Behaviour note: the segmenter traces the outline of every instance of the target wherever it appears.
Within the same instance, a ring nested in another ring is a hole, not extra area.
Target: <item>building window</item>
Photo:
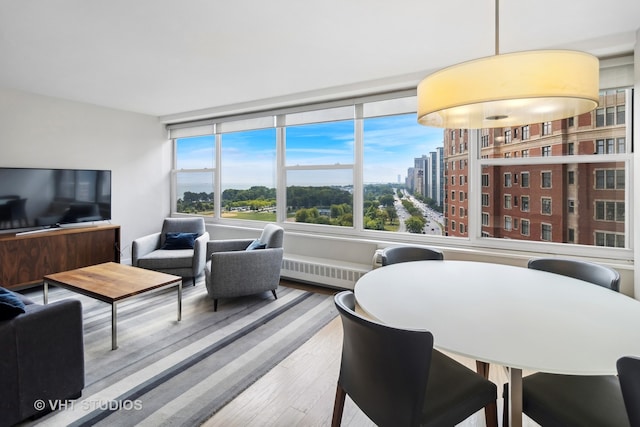
[[[604,108],[598,108],[595,113],[596,119],[596,127],[601,127],[605,126],[605,112]]]
[[[551,146],[543,146],[541,152],[543,157],[546,157],[551,156]]]
[[[616,107],[616,124],[620,125],[625,124],[625,105],[620,105]]]
[[[574,117],[569,117],[567,120],[567,126],[569,127],[573,127],[574,125]]]
[[[512,229],[512,218],[509,216],[505,216],[504,219],[504,229],[507,231],[511,231]]]
[[[623,248],[625,247],[624,234],[613,233],[607,232],[595,232],[595,245],[598,246],[614,247]]]
[[[552,122],[548,121],[550,122],[544,122],[542,125],[542,136],[551,135],[552,131]]]
[[[457,200],[455,198],[455,191],[451,191],[451,200],[453,201]]]
[[[465,228],[464,223],[460,223],[459,226],[459,230],[461,234],[464,234],[465,232]]]
[[[525,236],[529,236],[530,232],[530,221],[528,220],[522,219],[521,222],[520,226],[520,230],[521,234]]]
[[[482,187],[489,187],[489,183],[490,183],[489,179],[489,175],[487,174],[482,174],[481,180],[482,182]]]
[[[551,188],[552,184],[552,176],[551,172],[546,171],[541,173],[541,188]]]
[[[622,137],[618,138],[617,139],[617,153],[626,153],[626,138]]]
[[[599,221],[603,221],[624,222],[625,218],[625,202],[609,201],[595,201],[595,219]]]
[[[567,203],[567,205],[568,213],[572,214],[575,213],[575,200],[571,199],[569,199]]]
[[[595,172],[595,189],[625,189],[625,179],[624,170],[620,169],[596,169]]]
[[[486,148],[489,147],[489,135],[487,134],[485,134],[481,136],[481,144],[482,148]]]
[[[545,197],[541,198],[541,213],[544,215],[551,215],[552,213],[552,200],[553,199]]]
[[[505,144],[511,143],[512,141],[512,139],[511,130],[505,130],[504,135],[505,140]]]
[[[524,125],[526,126],[522,126],[522,140],[528,140],[530,137],[530,132],[529,125]]]
[[[511,187],[512,185],[512,177],[511,173],[505,173],[504,176],[504,187]]]
[[[481,198],[481,205],[484,207],[488,207],[489,205],[489,194],[485,193],[482,193]]]
[[[528,156],[529,158],[529,151],[528,149],[525,149],[521,150],[521,157],[527,158]]]
[[[575,183],[575,171],[568,171],[567,174],[567,181],[569,185],[574,185]]]
[[[544,224],[541,224],[541,240],[544,241],[551,241],[552,239],[552,226],[549,224],[542,223]]]
[[[489,214],[484,212],[483,212],[481,217],[482,222],[482,226],[489,226]]]
[[[512,205],[512,196],[510,195],[504,195],[504,208],[507,209],[511,209]]]
[[[521,203],[520,210],[523,212],[528,212],[529,210],[529,196],[521,196]]]
[[[567,155],[573,155],[575,154],[574,149],[574,143],[570,142],[571,143],[567,143]]]
[[[529,186],[529,173],[527,172],[522,172],[521,175],[521,184],[520,184],[522,188],[528,188]]]
[[[575,241],[575,231],[573,228],[569,228],[568,231],[567,239],[568,243],[574,243]]]

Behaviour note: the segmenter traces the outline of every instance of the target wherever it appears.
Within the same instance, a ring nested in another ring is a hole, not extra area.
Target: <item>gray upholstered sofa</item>
[[[206,230],[203,218],[165,218],[162,231],[136,239],[132,242],[132,266],[158,271],[183,277],[192,278],[195,285],[195,280],[202,272],[205,265],[206,245],[210,237]],[[173,246],[168,246],[167,233],[190,233],[197,235],[191,249],[181,245]]]
[[[283,255],[283,242],[284,232],[283,228],[274,224],[266,224],[259,239],[238,239],[216,240],[207,243],[207,261],[205,269],[205,278],[207,290],[210,297],[214,299],[214,311],[217,310],[217,303],[219,298],[228,298],[254,294],[267,291],[271,291],[274,297],[277,298],[276,290],[279,284]],[[255,249],[248,249],[251,244],[259,247]]]
[[[36,304],[21,296],[25,312],[7,320],[0,320],[0,426],[9,426],[51,409],[46,402],[70,399],[80,397],[84,386],[84,351],[82,309],[80,301],[72,299],[59,301],[46,305]],[[44,411],[38,411],[36,401],[45,401]]]

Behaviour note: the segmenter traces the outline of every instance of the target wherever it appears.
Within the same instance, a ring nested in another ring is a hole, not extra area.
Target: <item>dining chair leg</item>
[[[495,401],[489,404],[484,408],[485,414],[485,422],[487,427],[498,427],[497,405]]]
[[[488,379],[489,375],[490,368],[490,364],[486,362],[478,361],[476,361],[476,367],[477,373],[481,375],[483,378]]]
[[[341,426],[341,421],[343,413],[346,396],[345,390],[338,384],[337,386],[332,419],[331,427],[337,427]]]
[[[491,403],[485,407],[485,419],[487,427],[492,426],[497,426],[497,407],[495,403]],[[489,376],[490,366],[488,362],[476,361],[476,367],[477,373],[487,380]]]

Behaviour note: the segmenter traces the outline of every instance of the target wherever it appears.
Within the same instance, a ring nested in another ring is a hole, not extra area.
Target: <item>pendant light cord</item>
[[[495,0],[495,56],[499,55],[499,4],[499,0]]]

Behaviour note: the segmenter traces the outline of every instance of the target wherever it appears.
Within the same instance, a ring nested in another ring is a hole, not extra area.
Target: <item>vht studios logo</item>
[[[34,408],[39,411],[47,409],[52,411],[65,410],[73,410],[78,408],[84,411],[99,410],[111,411],[122,410],[142,410],[143,406],[141,400],[84,400],[80,402],[73,400],[47,400],[39,399],[34,402]]]

